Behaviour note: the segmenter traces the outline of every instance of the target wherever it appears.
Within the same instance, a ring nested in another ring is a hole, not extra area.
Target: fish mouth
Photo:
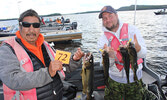
[[[127,48],[134,47],[135,47],[135,44],[131,42],[130,41],[127,47]]]
[[[84,54],[84,58],[86,61],[90,60],[92,53],[88,52],[90,53],[86,53]]]
[[[92,58],[92,53],[88,52],[90,53],[85,53],[83,58],[83,62],[85,65],[86,66],[90,66],[93,61],[91,58]]]

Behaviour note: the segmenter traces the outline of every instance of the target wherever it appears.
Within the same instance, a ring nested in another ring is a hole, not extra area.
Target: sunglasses
[[[32,23],[24,22],[20,22],[20,25],[24,26],[22,27],[27,27],[27,28],[31,26],[31,25],[35,28],[39,28],[40,27],[40,23]]]

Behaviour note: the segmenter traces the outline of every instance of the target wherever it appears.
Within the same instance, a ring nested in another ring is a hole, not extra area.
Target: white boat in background
[[[55,22],[48,22],[44,25],[41,25],[40,30],[40,31],[44,36],[46,41],[50,42],[59,41],[66,41],[76,39],[82,39],[82,33],[81,31],[77,29],[77,22],[68,23],[64,23],[60,24]],[[12,36],[15,36],[15,32],[19,29],[18,27],[20,26],[16,25],[14,26],[3,28],[5,29],[1,31],[0,34],[0,43],[8,38]]]

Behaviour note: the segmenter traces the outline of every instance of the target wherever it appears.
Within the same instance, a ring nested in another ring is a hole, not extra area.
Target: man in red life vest
[[[103,29],[104,33],[99,39],[97,45],[98,43],[98,49],[104,49],[108,50],[109,54],[110,63],[109,72],[109,77],[108,81],[109,83],[109,87],[106,87],[105,90],[105,100],[142,100],[142,79],[141,81],[142,75],[142,59],[140,58],[145,58],[146,54],[146,46],[144,40],[139,31],[136,27],[125,23],[123,23],[119,20],[118,15],[114,8],[113,8],[110,6],[104,6],[101,10],[100,15],[99,13],[99,18],[102,19]],[[136,73],[137,75],[138,80],[136,83],[134,80],[134,74],[132,70],[133,69],[130,69],[129,74],[129,78],[130,82],[128,85],[125,71],[123,67],[118,61],[121,60],[121,56],[119,55],[117,51],[119,46],[121,45],[125,45],[128,41],[129,39],[133,39],[132,40],[135,44],[135,48],[137,52],[138,62],[138,68]],[[117,63],[116,61],[117,59]]]
[[[0,78],[4,84],[3,85],[4,99],[7,100],[62,100],[63,94],[62,92],[63,86],[62,82],[61,77],[63,77],[62,62],[57,60],[54,60],[55,56],[53,51],[46,41],[44,41],[44,37],[43,36],[40,32],[40,25],[41,21],[38,15],[34,10],[30,9],[21,14],[18,20],[19,22],[19,31],[16,32],[16,36],[4,41],[0,48]],[[72,71],[76,68],[81,65],[81,60],[80,60],[83,55],[83,53],[79,47],[78,49],[70,59],[70,63],[68,68],[67,66],[65,70],[69,72]]]

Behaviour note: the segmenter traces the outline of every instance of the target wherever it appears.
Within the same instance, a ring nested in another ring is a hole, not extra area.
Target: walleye
[[[130,42],[129,43],[127,47],[130,61],[131,67],[132,71],[133,69],[134,75],[134,81],[137,81],[138,79],[136,73],[138,68],[137,59],[137,54],[134,43]]]
[[[128,42],[128,45],[124,46],[120,46],[119,49],[122,56],[122,60],[123,60],[124,67],[126,74],[127,79],[127,83],[129,83],[129,75],[130,65],[131,67],[131,68],[134,74],[134,81],[137,81],[138,80],[137,77],[136,73],[138,68],[137,59],[137,53],[135,47],[135,46],[132,42]]]
[[[103,60],[102,61],[104,73],[104,77],[105,85],[108,87],[109,82],[108,84],[109,71],[109,55],[104,49],[102,52],[102,56]]]
[[[94,68],[93,55],[90,53],[88,53],[84,55],[83,60],[83,64],[81,73],[82,79],[83,91],[82,89],[83,94],[86,94],[86,100],[92,100],[93,99],[92,95],[93,91],[94,77]]]
[[[127,79],[127,83],[131,83],[129,81],[129,75],[130,65],[130,61],[127,47],[122,46],[121,45],[119,49],[122,56],[122,60],[123,60],[124,67],[126,74]]]

